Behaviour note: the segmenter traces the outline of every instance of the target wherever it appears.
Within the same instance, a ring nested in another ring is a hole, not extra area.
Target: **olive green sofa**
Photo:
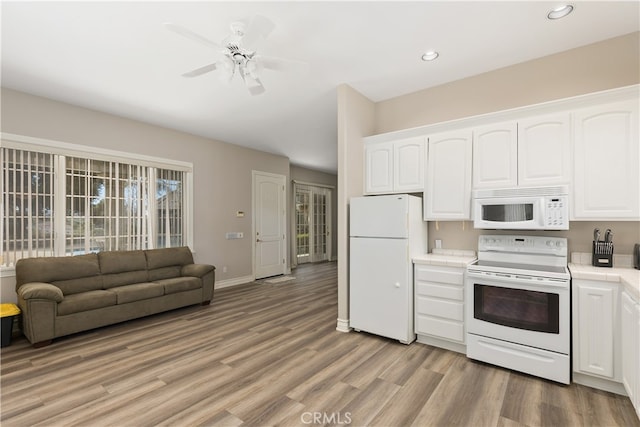
[[[194,264],[192,253],[188,247],[127,251],[113,251],[66,257],[25,258],[16,262],[16,290],[18,297],[18,304],[22,312],[22,329],[28,340],[36,347],[47,345],[55,338],[194,304],[208,305],[213,297],[215,274],[215,266],[203,264]]]

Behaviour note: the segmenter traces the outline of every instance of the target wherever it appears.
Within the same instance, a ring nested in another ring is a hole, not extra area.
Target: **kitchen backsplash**
[[[568,239],[569,253],[578,252],[590,253],[592,249],[593,233],[594,227],[602,230],[611,229],[614,234],[613,240],[615,247],[614,255],[632,255],[634,243],[640,243],[640,221],[617,221],[613,222],[593,221],[570,221],[570,229],[565,231],[485,230],[473,229],[473,221],[431,221],[429,225],[428,234],[429,238],[428,247],[431,252],[435,246],[435,239],[442,239],[442,247],[446,249],[451,248],[462,248],[477,251],[478,236],[488,234],[500,234],[511,235],[518,234],[538,236],[563,237]]]
[[[622,254],[618,255],[614,254],[613,257],[613,267],[618,268],[633,268],[633,259],[632,255],[628,255]],[[578,252],[572,252],[571,254],[570,263],[575,264],[588,265],[592,265],[592,253]]]

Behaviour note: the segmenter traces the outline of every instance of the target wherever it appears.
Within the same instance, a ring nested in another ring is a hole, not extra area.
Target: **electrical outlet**
[[[440,249],[442,248],[442,240],[440,239],[436,239],[435,242],[435,248]]]
[[[228,272],[227,271],[227,266],[223,266],[222,271],[224,273]]]

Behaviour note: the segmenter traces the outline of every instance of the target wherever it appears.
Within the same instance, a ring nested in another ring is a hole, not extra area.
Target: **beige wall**
[[[338,230],[338,329],[344,331],[348,330],[348,202],[351,197],[363,195],[364,165],[364,154],[363,137],[370,135],[375,131],[375,104],[345,84],[338,87],[338,88]]]
[[[376,103],[376,134],[399,130],[549,101],[638,83],[640,79],[640,32],[631,34],[515,65]]]
[[[640,83],[640,32],[631,34],[501,69],[385,101],[376,104],[376,134],[399,130],[548,101]],[[612,228],[615,234],[616,254],[630,254],[634,243],[640,242],[640,224],[636,222],[613,222],[609,223],[571,222],[569,232],[544,233],[550,235],[568,237],[570,251],[590,252],[593,228]],[[429,249],[434,248],[434,239],[442,239],[444,248],[477,249],[478,234],[488,234],[487,231],[474,230],[472,222],[431,222],[429,226]]]
[[[252,169],[283,175],[289,182],[289,160],[285,157],[270,154],[147,124],[3,88],[1,94],[1,118],[2,132],[128,152],[189,162],[194,164],[194,239],[193,246],[196,261],[213,264],[217,267],[216,281],[252,276]],[[225,232],[240,231],[245,234],[245,239],[225,240]],[[2,291],[13,292],[13,279],[3,278]],[[240,210],[245,212],[244,218],[237,218],[235,213]],[[227,272],[223,274],[223,266],[227,266]]]
[[[380,102],[374,105],[374,130],[361,136],[367,136],[421,126],[548,101],[640,83],[640,32],[631,34],[467,78]],[[570,232],[543,233],[568,238],[570,251],[590,252],[593,228],[613,228],[615,248],[617,254],[631,253],[633,243],[640,242],[640,222],[572,222]],[[341,142],[340,135],[353,126],[363,131],[370,122],[358,117],[338,114],[346,123],[339,123],[339,179],[353,195],[362,189],[362,170],[356,163],[363,164],[361,139],[355,134],[344,136]],[[444,248],[476,250],[479,231],[473,229],[472,222],[429,222],[429,249],[433,248],[435,239],[442,239]],[[348,319],[348,275],[339,275],[339,319]],[[348,240],[346,227],[339,227],[339,247],[346,247]],[[348,199],[346,192],[339,199],[339,209],[345,219]],[[344,90],[348,99],[357,99],[360,95],[350,88]],[[348,253],[344,249],[340,258],[343,270],[348,264]],[[348,162],[340,161],[340,155],[351,154]],[[370,111],[371,105],[364,103],[362,113]],[[339,95],[338,105],[340,113],[341,99]],[[350,145],[341,148],[341,143]]]
[[[291,181],[295,180],[312,184],[316,184],[333,187],[331,190],[331,209],[330,213],[331,225],[329,232],[331,243],[331,255],[333,260],[337,259],[337,204],[337,175],[314,170],[294,165],[291,165],[290,169]],[[292,214],[292,234],[295,226],[293,197],[291,198]],[[291,249],[291,255],[292,265],[295,261],[295,246],[292,242]]]

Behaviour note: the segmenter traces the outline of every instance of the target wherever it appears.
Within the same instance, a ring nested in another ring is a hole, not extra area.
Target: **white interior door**
[[[286,273],[286,238],[285,215],[285,176],[253,171],[254,214],[254,243],[255,275],[257,279]]]

